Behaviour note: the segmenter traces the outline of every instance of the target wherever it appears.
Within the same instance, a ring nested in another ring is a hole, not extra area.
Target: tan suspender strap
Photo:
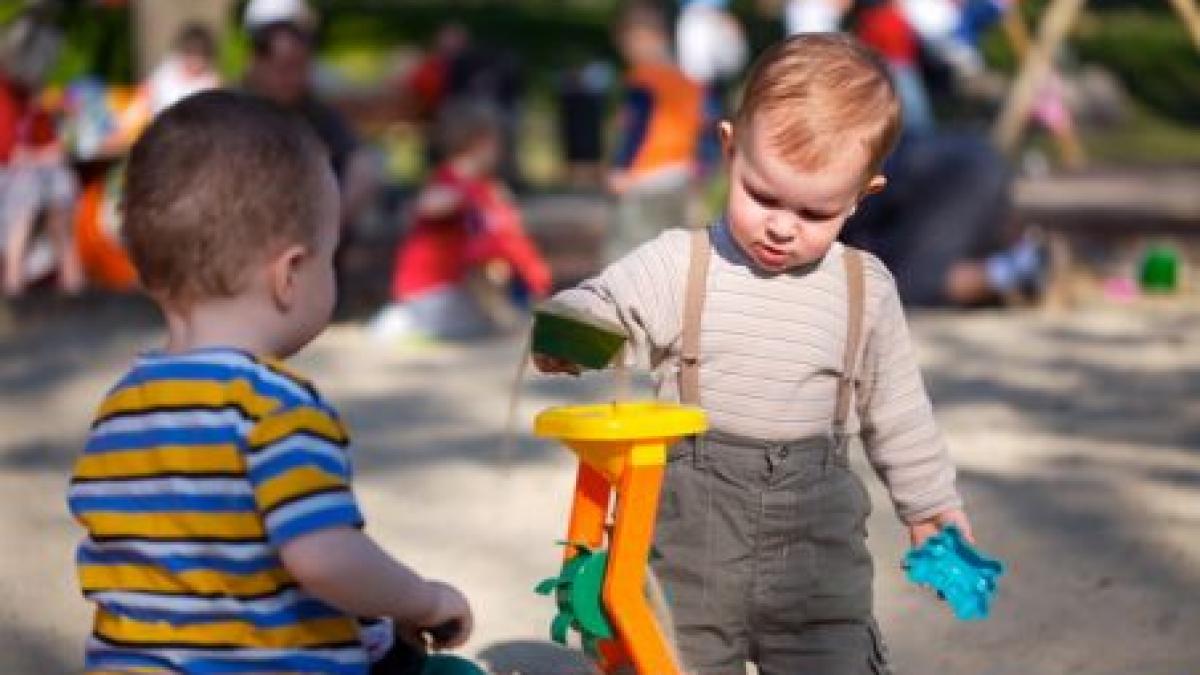
[[[705,227],[692,230],[691,250],[684,301],[681,343],[679,387],[681,404],[700,406],[699,373],[700,343],[700,325],[705,298],[706,284],[711,254],[709,229]]]
[[[841,433],[845,428],[849,415],[851,402],[853,397],[853,385],[864,322],[865,286],[864,264],[861,251],[845,246],[843,257],[846,270],[848,311],[843,373],[838,385],[834,424],[835,431]]]

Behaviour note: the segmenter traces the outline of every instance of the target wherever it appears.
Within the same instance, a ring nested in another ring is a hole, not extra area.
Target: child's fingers
[[[938,532],[938,526],[930,522],[926,521],[927,522],[917,523],[909,526],[910,542],[914,548],[918,548],[929,538]]]
[[[428,631],[434,647],[438,649],[454,649],[462,646],[469,640],[472,630],[471,616],[463,616],[447,622]]]
[[[540,372],[548,374],[561,373],[575,375],[579,375],[581,371],[578,365],[562,359],[545,355],[535,354],[533,358],[535,366]]]
[[[970,544],[975,545],[977,544],[971,525],[965,514],[961,512],[956,512],[953,522],[957,525],[963,534],[964,537]]]

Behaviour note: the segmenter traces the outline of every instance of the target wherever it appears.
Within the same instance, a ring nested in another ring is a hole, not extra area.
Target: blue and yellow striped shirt
[[[85,596],[97,604],[94,628],[86,650],[89,670],[180,670],[191,673],[268,672],[362,673],[368,668],[354,620],[306,593],[284,568],[278,554],[280,547],[298,536],[337,526],[362,527],[362,518],[351,489],[346,432],[338,416],[310,384],[275,362],[230,349],[208,349],[179,354],[144,355],[103,401],[71,480],[68,505],[87,533],[77,552],[79,578]]]

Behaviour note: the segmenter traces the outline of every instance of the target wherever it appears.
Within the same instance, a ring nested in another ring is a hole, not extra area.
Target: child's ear
[[[723,157],[728,162],[732,157],[734,138],[734,129],[732,123],[728,120],[722,120],[718,126],[718,133],[722,148]]]
[[[299,267],[309,254],[308,249],[300,244],[294,244],[285,248],[275,257],[270,266],[270,288],[273,300],[277,308],[282,312],[287,312],[295,305],[298,299],[298,279]]]

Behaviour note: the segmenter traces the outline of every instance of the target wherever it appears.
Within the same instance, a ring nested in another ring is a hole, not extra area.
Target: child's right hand
[[[545,374],[568,374],[576,376],[580,375],[582,371],[581,367],[577,364],[567,360],[542,354],[533,354],[533,362],[538,371]]]
[[[453,649],[461,646],[467,642],[473,630],[473,615],[468,601],[462,593],[452,586],[442,582],[430,581],[431,589],[434,594],[434,610],[416,625],[405,626],[401,629],[409,639],[417,644],[426,644],[425,635],[430,636],[434,649]]]

